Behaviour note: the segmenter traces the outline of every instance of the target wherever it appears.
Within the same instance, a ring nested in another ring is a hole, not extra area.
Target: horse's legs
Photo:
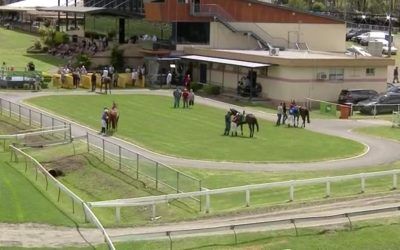
[[[254,124],[252,123],[248,123],[250,132],[250,136],[248,137],[252,138],[254,133]]]
[[[243,137],[243,124],[240,125],[241,130],[241,134]]]

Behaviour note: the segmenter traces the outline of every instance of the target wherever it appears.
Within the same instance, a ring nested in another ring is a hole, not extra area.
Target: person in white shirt
[[[166,78],[166,84],[169,89],[171,87],[172,77],[172,73],[169,71]]]
[[[135,86],[135,84],[138,78],[138,74],[137,70],[133,69],[131,77],[132,79],[132,85]]]

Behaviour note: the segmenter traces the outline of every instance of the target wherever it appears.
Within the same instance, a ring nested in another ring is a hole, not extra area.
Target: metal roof
[[[221,58],[202,56],[194,55],[187,55],[185,56],[181,56],[181,58],[186,59],[199,61],[212,62],[224,64],[239,66],[251,68],[256,68],[272,66],[269,64],[258,63],[252,62],[238,60],[234,60]]]
[[[38,8],[39,11],[57,12],[74,13],[83,13],[81,14],[90,13],[97,13],[105,11],[107,9],[100,7],[93,7],[73,6],[53,6],[55,7],[50,7]]]

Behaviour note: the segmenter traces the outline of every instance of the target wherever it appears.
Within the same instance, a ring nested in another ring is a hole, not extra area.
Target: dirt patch
[[[87,161],[83,156],[79,155],[75,156],[69,156],[54,160],[54,161],[42,163],[44,167],[48,170],[55,170],[55,172],[59,172],[58,176],[67,174],[83,168],[84,168],[87,163]]]

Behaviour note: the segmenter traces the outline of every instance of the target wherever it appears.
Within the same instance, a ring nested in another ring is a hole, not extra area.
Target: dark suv
[[[356,104],[361,101],[369,99],[373,97],[378,96],[378,92],[374,90],[358,89],[354,89],[350,90],[341,90],[340,95],[339,93],[338,103],[341,104]]]
[[[394,111],[399,111],[400,109],[400,94],[398,93],[388,92],[390,93],[383,94],[375,97],[358,103],[360,110],[361,113],[374,115],[384,113],[390,113]]]

